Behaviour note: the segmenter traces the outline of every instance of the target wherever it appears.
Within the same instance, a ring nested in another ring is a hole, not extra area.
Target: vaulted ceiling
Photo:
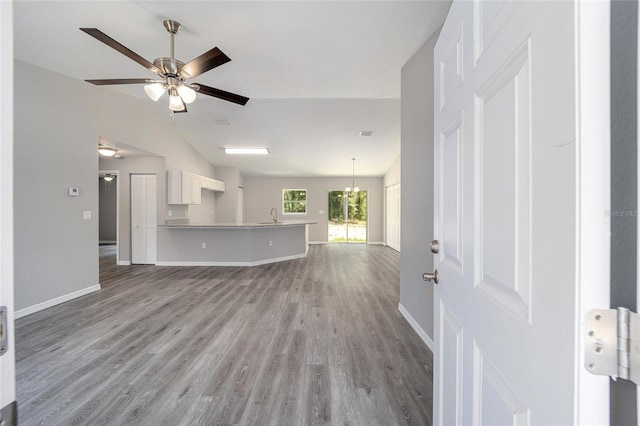
[[[170,117],[166,96],[156,103],[148,100],[149,107],[172,122],[175,129],[214,165],[237,167],[247,176],[345,176],[351,174],[351,157],[357,158],[356,173],[362,176],[382,176],[400,153],[400,72],[403,65],[442,23],[450,5],[449,1],[237,1],[17,1],[14,6],[15,58],[77,79],[128,78],[155,78],[154,74],[112,49],[80,31],[78,27],[96,27],[149,61],[170,54],[170,37],[162,25],[164,19],[178,20],[183,26],[176,38],[175,57],[188,62],[216,45],[233,60],[197,77],[194,81],[252,98],[245,107],[200,95],[186,113]],[[224,154],[221,148],[267,146],[272,153],[267,157],[231,157]],[[141,84],[120,86],[102,86],[99,90],[116,90],[127,96],[146,98]],[[359,137],[361,130],[373,131],[372,137]]]

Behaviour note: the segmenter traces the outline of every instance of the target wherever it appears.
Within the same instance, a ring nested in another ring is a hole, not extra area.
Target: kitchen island
[[[250,223],[236,224],[232,223],[206,224],[169,223],[158,227],[158,260],[156,264],[160,266],[254,266],[306,257],[308,249],[308,227],[317,222],[309,221],[283,221],[279,222]]]

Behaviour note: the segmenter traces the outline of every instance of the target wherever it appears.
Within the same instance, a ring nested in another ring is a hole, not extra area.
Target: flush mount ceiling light
[[[356,158],[352,158],[352,187],[347,186],[344,191],[348,193],[352,192],[357,193],[361,190],[359,188],[355,183],[355,162]]]
[[[235,155],[269,155],[269,149],[265,147],[266,148],[225,148],[225,153]]]
[[[110,182],[114,179],[114,175],[112,174],[106,174],[103,178],[106,182]]]
[[[116,154],[117,150],[113,148],[106,146],[99,146],[98,149],[99,154],[103,156],[110,157],[114,156]]]
[[[360,137],[371,137],[373,132],[374,131],[366,130],[362,130],[364,131],[360,131],[359,134]]]
[[[133,60],[158,75],[159,79],[139,78],[88,80],[84,80],[95,85],[140,84],[145,84],[144,90],[150,99],[157,101],[167,92],[169,96],[169,108],[174,112],[187,112],[186,105],[195,101],[198,93],[210,96],[241,105],[245,105],[249,98],[222,90],[195,83],[191,84],[186,81],[232,60],[217,47],[213,48],[186,64],[174,58],[175,48],[175,36],[180,31],[181,25],[178,21],[166,20],[162,24],[170,34],[171,40],[171,56],[157,58],[152,63],[102,32],[96,28],[79,28],[84,32]]]

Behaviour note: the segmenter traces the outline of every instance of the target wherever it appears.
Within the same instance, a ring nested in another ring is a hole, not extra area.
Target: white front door
[[[131,242],[132,264],[156,264],[156,234],[157,228],[156,179],[156,175],[131,175]]]
[[[608,307],[608,299],[593,302],[594,297],[608,293],[608,178],[608,4],[603,2],[533,2],[454,1],[434,51],[435,80],[435,163],[434,234],[440,245],[434,264],[439,273],[439,284],[435,284],[434,425],[473,425],[584,424],[608,422],[607,378],[592,376],[583,369],[581,360],[582,316],[586,308]]]
[[[0,305],[1,309],[6,309],[6,321],[1,325],[0,338],[0,346],[4,346],[4,352],[0,357],[0,423],[11,424],[11,419],[15,420],[14,413],[16,396],[15,375],[15,345],[13,321],[14,317],[13,290],[14,285],[13,252],[13,70],[13,35],[12,2],[0,2]]]

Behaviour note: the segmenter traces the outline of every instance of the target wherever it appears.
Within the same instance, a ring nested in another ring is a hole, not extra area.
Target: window
[[[283,214],[294,214],[303,215],[307,213],[307,189],[282,189],[282,201],[283,205],[282,208]]]

